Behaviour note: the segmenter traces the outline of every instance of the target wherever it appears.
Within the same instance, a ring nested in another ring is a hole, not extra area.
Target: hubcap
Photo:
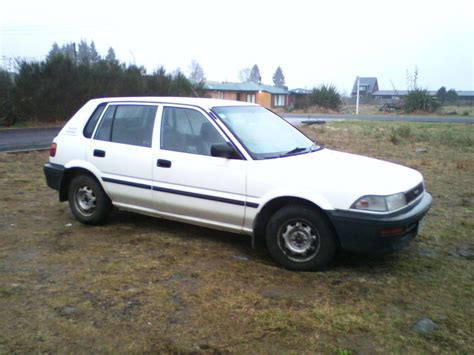
[[[288,222],[281,227],[278,236],[278,244],[280,248],[286,255],[290,259],[297,262],[305,262],[315,257],[319,250],[320,245],[318,232],[308,221],[297,219]]]
[[[84,186],[77,189],[75,201],[78,208],[84,215],[91,215],[95,211],[96,205],[96,197],[92,189],[88,186]]]

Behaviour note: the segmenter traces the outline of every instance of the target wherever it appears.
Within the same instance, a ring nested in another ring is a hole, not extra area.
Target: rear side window
[[[153,130],[157,107],[148,105],[111,105],[106,111],[95,136],[95,139],[125,144],[147,147],[151,147]]]
[[[106,106],[106,103],[101,103],[103,104],[98,105],[89,119],[83,131],[83,135],[87,138],[91,138],[96,126],[99,119]]]

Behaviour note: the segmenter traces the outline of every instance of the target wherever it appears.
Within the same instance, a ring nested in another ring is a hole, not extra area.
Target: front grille
[[[406,201],[407,205],[408,204],[416,199],[422,194],[424,190],[423,183],[420,183],[420,184],[405,193]]]

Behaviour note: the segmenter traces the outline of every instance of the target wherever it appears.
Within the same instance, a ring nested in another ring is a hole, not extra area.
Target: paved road
[[[32,128],[30,129],[10,129],[0,130],[0,152],[11,151],[19,151],[41,149],[45,149],[49,147],[53,138],[56,136],[60,129],[61,128]]]
[[[356,120],[365,121],[375,121],[398,122],[410,122],[459,123],[467,123],[474,124],[474,117],[470,116],[462,117],[436,116],[412,115],[358,115],[358,116],[346,114],[282,114],[290,123],[298,124],[304,121],[320,120],[329,121],[352,121]]]
[[[416,122],[431,122],[454,123],[465,123],[474,124],[474,117],[458,117],[436,116],[423,116],[379,115],[359,115],[359,116],[339,114],[286,114],[282,115],[292,124],[300,124],[304,121],[352,121],[356,120],[369,121]],[[0,152],[11,151],[17,151],[41,149],[47,149],[55,136],[61,128],[57,128],[41,128],[0,130]]]

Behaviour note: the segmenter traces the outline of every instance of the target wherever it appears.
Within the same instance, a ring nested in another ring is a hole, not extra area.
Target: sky
[[[29,60],[43,60],[55,41],[58,45],[82,40],[93,41],[100,54],[105,56],[109,47],[113,47],[120,61],[144,66],[150,73],[162,65],[170,72],[178,68],[188,74],[191,61],[195,60],[201,65],[208,81],[238,81],[239,70],[258,64],[263,83],[272,84],[272,77],[278,65],[282,67],[288,88],[311,88],[324,84],[334,84],[343,95],[350,92],[356,76],[373,76],[378,78],[380,90],[407,89],[407,72],[412,73],[418,68],[418,85],[434,91],[442,86],[459,90],[474,90],[474,0],[428,1],[421,0],[373,1],[364,0],[350,1],[257,0],[221,1],[204,0],[192,1],[179,0],[167,1],[106,1],[4,0],[0,11],[0,47],[2,67],[8,68],[15,58],[25,58]]]

